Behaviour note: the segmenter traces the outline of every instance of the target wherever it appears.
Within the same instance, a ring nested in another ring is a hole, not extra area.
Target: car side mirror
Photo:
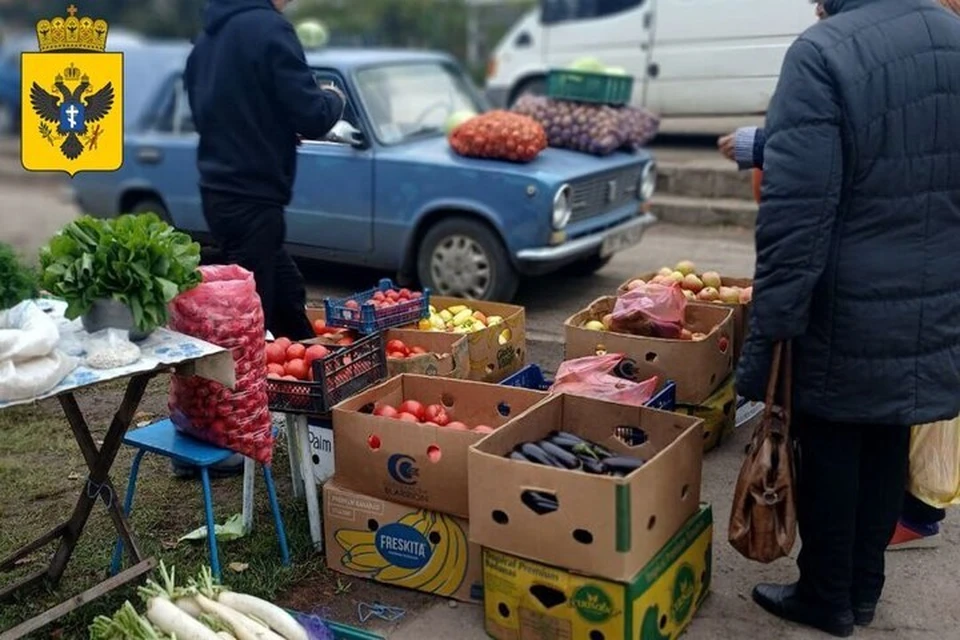
[[[341,144],[347,144],[355,148],[364,148],[368,145],[364,133],[357,129],[346,120],[340,120],[330,131],[325,138],[326,141]]]

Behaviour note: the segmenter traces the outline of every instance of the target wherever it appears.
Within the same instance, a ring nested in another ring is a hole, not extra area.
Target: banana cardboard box
[[[736,426],[736,408],[737,396],[735,388],[735,376],[730,376],[713,395],[700,405],[688,405],[678,404],[673,411],[692,416],[703,420],[704,439],[704,454],[719,446],[723,438],[732,433]]]
[[[525,309],[520,306],[439,296],[430,296],[430,316],[412,327],[423,331],[449,331],[466,334],[469,347],[469,380],[497,383],[523,367],[525,363],[526,340],[525,327]]]
[[[587,577],[487,549],[483,549],[485,630],[497,640],[676,640],[688,625],[710,591],[712,563],[712,513],[709,505],[702,505],[700,510],[651,562],[627,584]]]
[[[335,479],[326,483],[323,490],[324,520],[327,565],[334,571],[467,602],[479,601],[482,597],[480,547],[468,542],[468,521],[435,512],[404,506],[359,494],[339,487]]]

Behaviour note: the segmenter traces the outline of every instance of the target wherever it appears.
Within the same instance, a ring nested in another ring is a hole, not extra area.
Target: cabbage
[[[316,49],[325,46],[329,39],[329,34],[327,29],[319,20],[304,20],[296,25],[295,30],[302,45],[305,49]]]
[[[602,73],[604,72],[606,68],[597,58],[591,57],[584,57],[578,59],[569,66],[570,70],[585,72]]]
[[[449,135],[456,127],[477,115],[475,112],[467,110],[462,110],[452,113],[446,120],[444,127],[444,131],[446,135]]]
[[[604,72],[608,75],[624,76],[628,74],[625,69],[621,67],[607,67]]]

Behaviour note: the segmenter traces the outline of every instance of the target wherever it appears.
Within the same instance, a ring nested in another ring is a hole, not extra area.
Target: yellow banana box
[[[711,451],[720,445],[724,437],[732,433],[736,425],[736,404],[737,396],[735,388],[735,376],[730,376],[705,402],[699,405],[688,405],[678,404],[673,412],[689,415],[703,420],[704,442],[704,453]]]
[[[588,577],[484,548],[483,561],[485,628],[489,636],[501,640],[676,640],[688,626],[710,591],[712,563],[712,509],[704,504],[700,509],[648,565],[627,584]]]
[[[337,486],[335,479],[325,483],[323,491],[324,521],[327,564],[334,571],[467,602],[482,600],[480,547],[469,542],[468,521],[441,513],[405,506],[360,494]]]

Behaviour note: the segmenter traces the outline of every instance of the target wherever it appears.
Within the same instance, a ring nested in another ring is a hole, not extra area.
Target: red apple
[[[399,412],[393,407],[389,405],[377,405],[373,411],[373,415],[385,417],[390,418],[396,418]]]
[[[345,304],[344,306],[348,309],[357,310],[359,309],[359,304],[357,301],[353,300],[348,300]]]
[[[464,431],[468,431],[470,429],[464,423],[457,421],[447,423],[446,427],[447,429]]]
[[[417,416],[406,412],[401,412],[397,417],[399,420],[414,423],[419,423],[420,421]]]
[[[445,426],[450,423],[450,419],[445,408],[441,405],[436,404],[425,407],[424,412],[424,420],[436,423],[439,426]]]
[[[387,342],[386,349],[389,352],[398,352],[405,355],[410,352],[407,346],[402,340],[394,339]]]
[[[487,434],[491,433],[495,430],[493,428],[485,425],[478,425],[471,430],[478,433]]]

